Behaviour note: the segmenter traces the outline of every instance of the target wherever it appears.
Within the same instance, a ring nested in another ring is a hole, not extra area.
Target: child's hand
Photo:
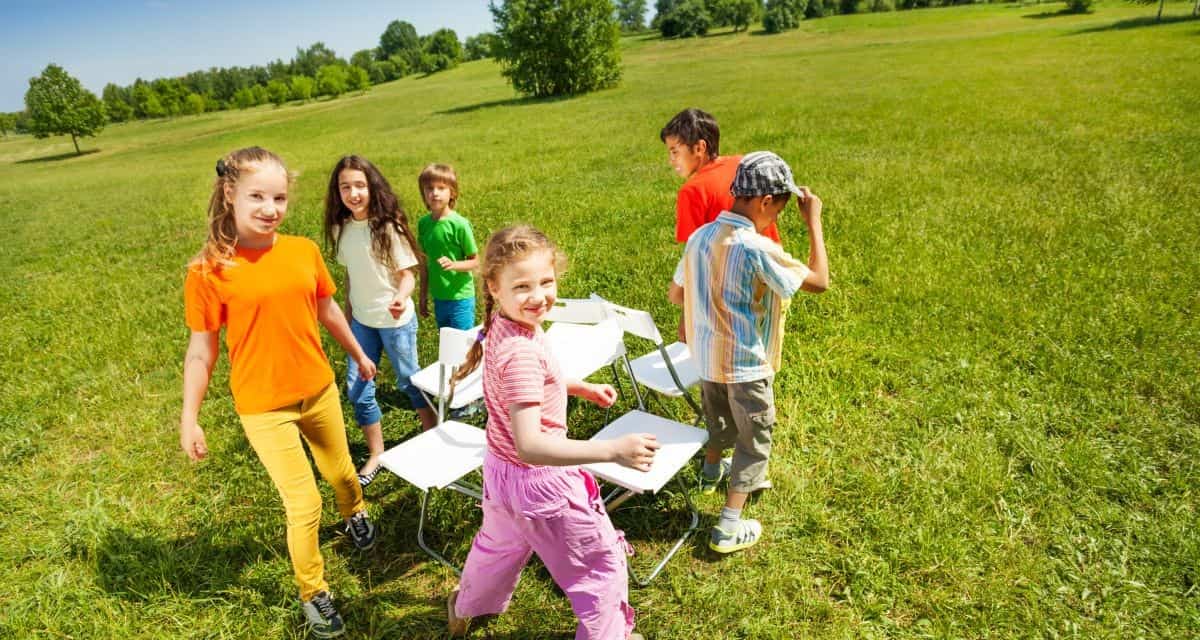
[[[454,261],[445,256],[440,256],[437,261],[440,266],[445,270],[449,271],[453,270]]]
[[[656,451],[660,448],[655,435],[642,433],[644,434],[631,434],[614,441],[613,461],[623,466],[643,471],[649,471]]]
[[[406,308],[405,298],[395,297],[389,306],[388,309],[394,319],[398,319],[404,312]]]
[[[358,367],[360,380],[370,380],[374,378],[377,372],[377,368],[375,364],[370,358],[364,354],[356,358],[356,363]]]
[[[607,408],[613,405],[617,398],[617,394],[614,388],[608,384],[599,384],[585,383],[580,396],[602,408]]]
[[[822,209],[822,202],[820,198],[806,187],[799,187],[802,194],[797,203],[804,218],[806,223],[811,225],[815,217],[819,219]]]
[[[199,461],[205,458],[208,452],[206,444],[205,434],[199,425],[194,423],[190,425],[181,425],[180,436],[180,441],[181,447],[191,460],[195,461]]]

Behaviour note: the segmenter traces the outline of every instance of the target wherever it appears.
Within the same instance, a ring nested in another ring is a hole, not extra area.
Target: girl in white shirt
[[[407,394],[425,429],[436,425],[436,417],[423,396],[410,382],[410,376],[419,370],[416,346],[418,323],[411,298],[416,283],[414,270],[423,268],[423,257],[399,201],[381,172],[365,158],[349,154],[335,165],[331,174],[325,205],[324,232],[327,244],[337,261],[347,268],[346,311],[352,332],[370,359],[378,365],[385,350],[396,373],[398,387]],[[347,369],[348,395],[354,406],[355,417],[368,445],[369,458],[358,472],[359,483],[364,487],[372,482],[380,469],[379,457],[384,451],[381,423],[382,413],[375,398],[374,380],[360,381],[356,363],[350,358]]]

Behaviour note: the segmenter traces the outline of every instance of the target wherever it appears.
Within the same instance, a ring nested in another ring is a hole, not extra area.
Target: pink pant
[[[634,611],[627,601],[628,581],[626,560],[629,550],[621,532],[615,530],[605,510],[596,481],[590,474],[576,467],[519,467],[488,454],[483,465],[484,487],[483,524],[475,538],[464,568],[456,608],[456,615],[466,618],[505,611],[531,553],[536,553],[569,599],[578,620],[576,640],[625,640],[634,628]]]

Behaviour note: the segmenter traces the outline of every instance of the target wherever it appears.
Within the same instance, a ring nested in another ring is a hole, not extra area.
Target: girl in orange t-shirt
[[[218,354],[219,333],[223,326],[231,365],[230,387],[246,435],[281,496],[286,514],[288,547],[308,629],[316,637],[332,637],[343,633],[343,624],[324,579],[318,536],[322,501],[300,438],[307,442],[321,475],[332,485],[340,513],[355,547],[366,550],[375,543],[375,528],[368,519],[357,476],[349,454],[342,411],[332,370],[321,346],[318,320],[355,360],[363,379],[372,379],[377,369],[357,343],[332,295],[336,289],[315,243],[305,238],[276,233],[288,206],[289,177],[281,158],[264,149],[253,147],[234,151],[218,161],[216,179],[208,210],[209,229],[206,245],[189,266],[185,284],[185,318],[191,334],[185,359],[180,441],[184,452],[196,462],[208,454],[204,432],[198,423],[199,412]]]

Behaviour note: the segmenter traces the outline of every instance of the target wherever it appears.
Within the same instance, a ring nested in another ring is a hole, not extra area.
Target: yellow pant
[[[301,435],[308,444],[321,475],[334,489],[339,511],[344,518],[364,509],[361,489],[349,454],[344,419],[336,385],[331,384],[317,394],[299,403],[264,413],[240,416],[247,437],[275,485],[283,501],[287,523],[287,543],[301,599],[306,601],[328,587],[323,575],[323,560],[319,550],[318,532],[322,507],[321,500],[312,470],[301,443]]]

